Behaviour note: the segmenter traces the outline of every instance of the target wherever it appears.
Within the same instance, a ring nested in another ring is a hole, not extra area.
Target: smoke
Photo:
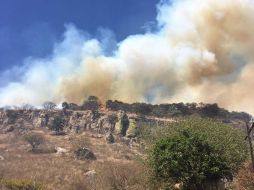
[[[115,99],[130,102],[142,101],[155,103],[168,102],[216,102],[220,105],[229,109],[247,111],[254,114],[254,110],[252,97],[254,84],[252,77],[254,70],[254,33],[254,0],[176,0],[170,3],[164,0],[158,4],[157,29],[153,33],[149,30],[144,34],[133,35],[116,44],[113,33],[108,30],[100,30],[101,37],[97,40],[72,25],[67,25],[62,42],[56,43],[53,54],[44,59],[28,58],[20,69],[27,68],[18,82],[10,82],[0,89],[0,105],[18,105],[24,103],[30,103],[38,105],[47,100],[58,102],[65,101],[80,103],[89,95],[99,96],[102,100]]]

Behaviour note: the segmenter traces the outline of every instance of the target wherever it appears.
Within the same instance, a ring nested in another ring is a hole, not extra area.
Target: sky
[[[0,0],[0,106],[11,105],[19,106],[28,103],[39,107],[44,101],[52,101],[60,104],[64,101],[81,104],[90,95],[98,96],[104,102],[109,99],[127,102],[147,102],[156,104],[178,102],[194,102],[217,103],[222,107],[232,110],[246,111],[254,114],[253,97],[248,91],[254,87],[253,75],[254,69],[254,38],[253,34],[254,28],[254,0],[122,0]]]
[[[117,42],[132,34],[142,33],[146,30],[147,26],[151,26],[155,22],[156,16],[156,5],[159,0],[73,0],[0,0],[0,73],[6,70],[21,64],[26,57],[44,57],[51,53],[55,43],[62,40],[62,36],[65,30],[65,25],[71,23],[81,30],[85,31],[92,36],[97,37],[102,29],[107,29],[112,31]]]

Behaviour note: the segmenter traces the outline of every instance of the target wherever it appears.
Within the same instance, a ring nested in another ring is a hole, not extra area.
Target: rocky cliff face
[[[0,133],[7,133],[12,131],[16,131],[20,133],[25,133],[32,129],[39,128],[46,128],[50,126],[56,117],[62,118],[63,124],[63,128],[65,133],[78,133],[84,131],[91,131],[100,134],[104,135],[115,134],[117,135],[121,133],[121,119],[123,112],[121,111],[96,111],[88,110],[84,111],[62,110],[8,110],[4,111],[0,111]],[[135,114],[128,113],[128,126],[125,132],[124,136],[131,138],[135,138],[138,125],[138,123],[142,122],[146,122],[153,126],[160,125],[164,124],[168,122],[172,122],[172,118],[163,118],[144,116],[141,117]],[[240,119],[228,119],[226,120],[222,118],[221,121],[225,122],[235,127],[245,128],[245,123]]]
[[[30,129],[48,127],[54,119],[55,117],[59,116],[63,119],[64,131],[68,133],[71,132],[76,132],[84,130],[92,130],[104,134],[110,131],[114,131],[114,122],[108,120],[112,114],[101,113],[93,111],[73,111],[51,110],[50,111],[44,110],[9,110],[5,111],[0,111],[0,132],[6,132],[16,130],[23,132]]]

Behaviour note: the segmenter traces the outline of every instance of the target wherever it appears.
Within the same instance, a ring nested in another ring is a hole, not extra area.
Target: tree
[[[89,96],[87,100],[85,101],[84,102],[82,106],[82,109],[87,110],[98,110],[100,105],[99,98],[95,96]]]
[[[214,117],[218,115],[220,110],[217,104],[207,104],[202,108],[201,113],[202,114],[207,117]]]
[[[73,103],[69,103],[69,109],[72,110],[78,110],[79,108],[79,106],[77,104]]]
[[[43,106],[44,109],[48,110],[52,110],[56,108],[56,104],[52,102],[48,101],[46,102],[44,102],[42,106]]]
[[[20,107],[24,110],[35,110],[36,109],[33,105],[29,104],[24,104]]]
[[[38,147],[40,145],[46,142],[45,141],[45,140],[43,136],[39,134],[31,133],[33,134],[28,134],[24,136],[24,140],[29,143],[32,147],[32,151],[36,150]]]
[[[64,127],[64,120],[61,116],[58,116],[54,117],[53,121],[50,123],[49,128],[51,130],[52,130],[56,132],[56,134],[59,134],[63,131]]]
[[[94,101],[94,102],[98,102],[99,100],[99,98],[95,96],[89,96],[88,99],[89,102]]]
[[[68,103],[67,102],[63,102],[62,105],[62,109],[65,110],[69,109],[70,107]]]

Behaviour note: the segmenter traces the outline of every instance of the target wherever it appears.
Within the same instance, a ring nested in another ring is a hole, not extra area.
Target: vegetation
[[[98,97],[94,96],[90,96],[86,99],[88,100],[85,100],[81,107],[82,110],[98,110],[100,106],[101,103],[100,102]]]
[[[124,113],[121,118],[120,121],[120,134],[124,136],[125,136],[129,126],[129,119],[126,113]]]
[[[56,104],[54,102],[46,101],[48,102],[44,102],[43,105],[42,105],[45,110],[52,110],[56,108]]]
[[[242,112],[230,112],[224,109],[220,108],[217,104],[189,103],[183,104],[185,103],[178,103],[166,104],[154,105],[143,103],[136,103],[130,104],[119,101],[115,100],[117,101],[108,100],[107,102],[106,100],[106,108],[115,111],[123,111],[131,113],[135,113],[141,115],[147,115],[161,117],[174,117],[185,116],[198,115],[204,117],[209,117],[228,118],[240,119],[245,121],[250,119],[250,115],[246,113]]]
[[[205,184],[208,182],[216,182],[223,178],[231,178],[232,174],[230,169],[226,161],[213,146],[208,143],[204,137],[193,134],[188,131],[181,131],[178,136],[169,137],[161,140],[156,143],[153,149],[150,159],[150,163],[155,175],[156,179],[162,181],[167,187],[167,184],[171,185],[173,180],[174,183],[179,183],[183,184],[183,190],[205,190],[206,188]]]
[[[238,179],[240,189],[249,190],[253,190],[254,188],[254,176],[253,172],[252,163],[248,163],[250,162],[247,163],[242,167],[238,173],[238,177],[237,181]]]
[[[64,126],[64,119],[60,116],[56,116],[56,118],[55,116],[53,120],[49,125],[49,129],[56,132],[56,134],[61,134],[59,133],[63,132]]]
[[[42,183],[32,181],[28,180],[23,180],[13,179],[9,180],[3,179],[1,180],[0,181],[0,187],[1,189],[14,190],[40,190],[44,189]]]
[[[30,133],[32,134],[28,134],[24,136],[24,140],[30,144],[32,148],[32,151],[35,151],[39,146],[40,145],[45,143],[45,139],[42,135],[34,133]]]
[[[156,178],[161,180],[167,184],[172,180],[174,182],[183,182],[187,189],[194,189],[205,181],[214,180],[225,177],[232,177],[235,172],[240,168],[247,157],[247,148],[244,139],[244,133],[241,131],[214,120],[197,118],[191,118],[189,119],[176,121],[166,127],[162,128],[147,130],[147,142],[153,145],[150,155],[150,162]],[[189,183],[195,184],[195,187],[190,187]]]

